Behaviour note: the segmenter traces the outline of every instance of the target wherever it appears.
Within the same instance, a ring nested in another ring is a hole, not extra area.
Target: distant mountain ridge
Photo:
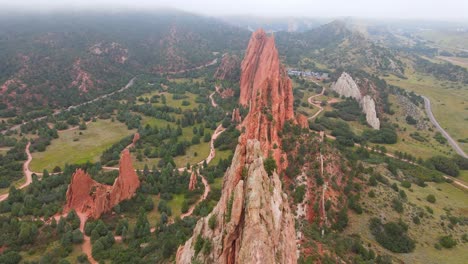
[[[39,15],[24,17],[17,16],[0,18],[0,85],[0,92],[4,103],[9,108],[24,108],[33,109],[46,106],[57,107],[66,107],[117,89],[124,85],[134,74],[148,72],[155,73],[174,72],[206,64],[227,50],[240,50],[246,45],[250,32],[229,25],[218,20],[176,11],[165,11],[152,13],[104,13]]]
[[[401,75],[403,72],[403,66],[393,51],[378,45],[360,33],[349,29],[343,21],[335,20],[335,21],[301,33],[297,33],[279,32],[275,35],[280,53],[285,55],[289,64],[297,64],[305,57],[313,58],[323,64],[332,69],[353,67],[359,69],[364,69],[370,72],[387,72]]]

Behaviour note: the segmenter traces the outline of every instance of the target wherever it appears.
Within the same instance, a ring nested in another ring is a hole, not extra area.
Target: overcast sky
[[[213,16],[224,15],[241,15],[278,16],[334,17],[339,16],[347,16],[371,18],[404,18],[456,20],[468,20],[468,0],[0,0],[0,10],[11,9],[47,10],[61,8],[73,9],[92,8],[120,9],[121,7],[139,9],[170,7]]]

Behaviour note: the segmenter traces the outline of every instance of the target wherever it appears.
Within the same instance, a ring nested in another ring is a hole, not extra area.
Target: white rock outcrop
[[[337,92],[340,96],[351,97],[357,100],[358,101],[360,101],[362,97],[358,86],[351,76],[348,73],[344,72],[342,74],[336,82],[331,85],[331,89]]]
[[[363,97],[358,86],[351,76],[347,73],[343,72],[336,82],[331,85],[331,89],[337,92],[340,96],[351,97],[360,103],[361,108],[363,112],[366,116],[366,121],[372,128],[376,129],[380,129],[380,121],[377,116],[376,111],[375,102],[373,98],[369,95]]]
[[[367,95],[362,98],[362,99],[360,103],[363,111],[366,115],[366,120],[369,125],[373,128],[378,130],[379,128],[380,130],[380,121],[377,117],[374,99],[371,96]]]

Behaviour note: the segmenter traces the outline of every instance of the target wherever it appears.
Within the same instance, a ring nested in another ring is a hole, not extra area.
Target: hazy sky
[[[0,10],[11,9],[47,10],[61,8],[77,9],[86,8],[93,8],[119,9],[123,7],[127,8],[146,9],[150,8],[171,7],[193,12],[215,16],[236,14],[270,16],[291,16],[326,17],[347,16],[373,18],[415,18],[457,20],[468,20],[468,0],[0,0]]]

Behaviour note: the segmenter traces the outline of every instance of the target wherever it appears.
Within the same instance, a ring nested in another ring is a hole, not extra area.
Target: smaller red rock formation
[[[197,176],[195,172],[196,171],[192,171],[191,178],[190,176],[189,189],[190,191],[194,190],[196,188],[197,180]]]
[[[239,108],[234,108],[236,109],[233,109],[231,121],[233,122],[240,123],[242,120],[242,118],[240,114]]]
[[[136,134],[135,132],[132,142],[132,144],[135,145],[136,143],[140,138],[140,136],[138,132]]]
[[[224,99],[229,98],[234,96],[234,90],[230,88],[226,88],[228,89],[224,89],[219,93],[220,97]]]
[[[301,114],[298,114],[296,118],[297,123],[302,127],[304,128],[308,128],[309,126],[308,119],[305,115]]]
[[[99,183],[93,180],[88,173],[81,169],[77,169],[72,178],[66,194],[67,201],[63,212],[67,212],[73,209],[80,213],[84,213],[87,217],[91,217],[95,219],[99,218],[102,214],[108,212],[116,205],[124,200],[129,199],[133,196],[140,185],[140,182],[138,176],[135,171],[132,164],[129,150],[125,149],[120,160],[119,171],[119,175],[112,186]]]

